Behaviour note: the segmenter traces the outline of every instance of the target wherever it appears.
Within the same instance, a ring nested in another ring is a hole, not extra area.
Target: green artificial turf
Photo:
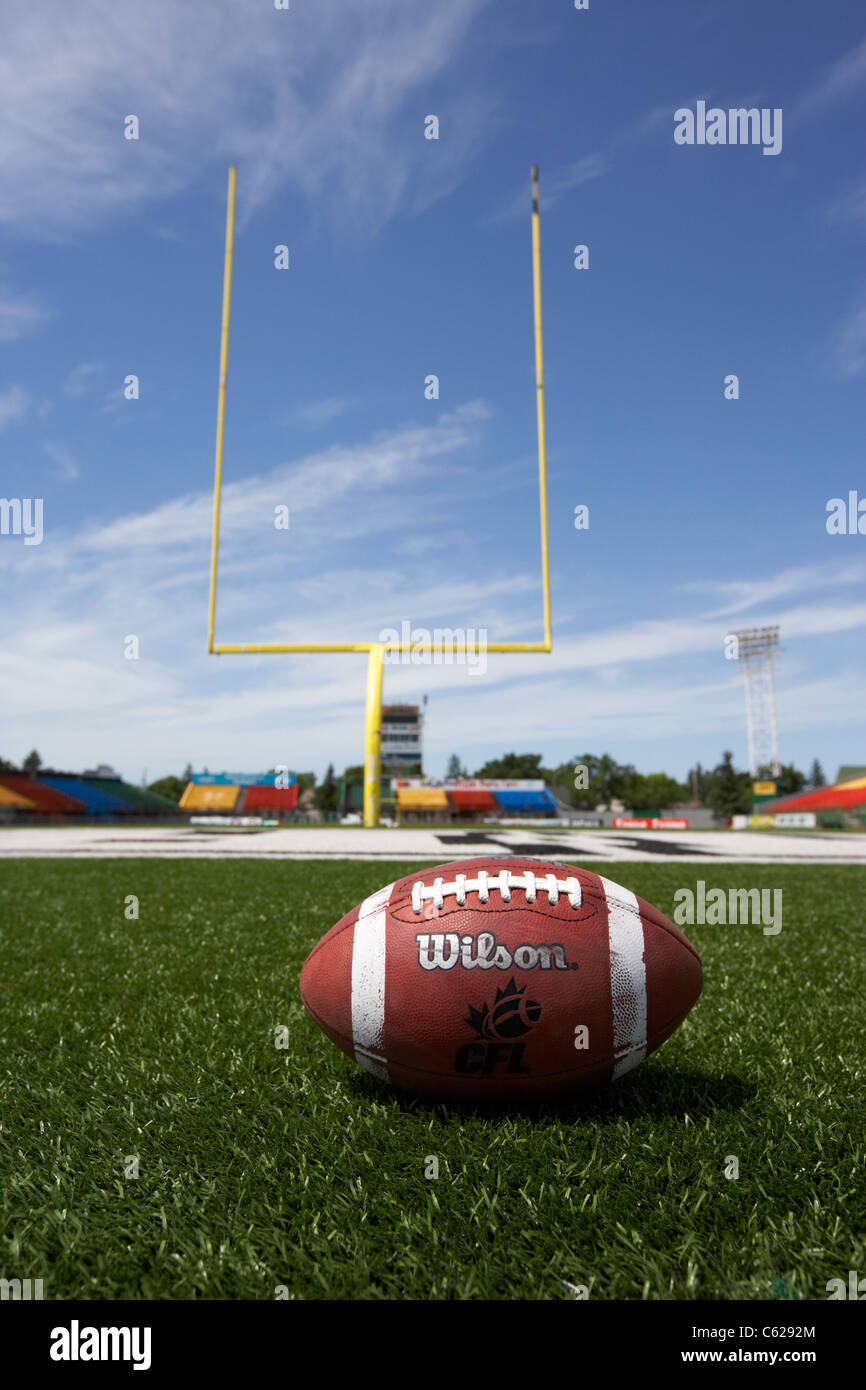
[[[866,1271],[864,1151],[864,868],[702,864],[604,864],[604,872],[672,915],[674,892],[703,878],[710,886],[783,888],[785,924],[779,936],[765,936],[759,926],[687,927],[705,962],[705,995],[664,1049],[614,1087],[535,1111],[469,1111],[400,1097],[360,1071],[328,1042],[300,1007],[296,978],[310,947],[353,903],[414,866],[388,863],[150,860],[6,860],[0,866],[0,1278],[43,1278],[45,1298],[274,1298],[282,1285],[292,1298],[563,1299],[586,1285],[592,1298],[826,1298],[826,1280]],[[123,915],[128,894],[139,898],[139,920]],[[438,1158],[439,1178],[425,1178],[429,1155]],[[130,1156],[137,1156],[140,1177],[123,1176]],[[288,1027],[288,1048],[273,1043],[279,1025]],[[724,1177],[731,1155],[739,1161],[739,1178]]]

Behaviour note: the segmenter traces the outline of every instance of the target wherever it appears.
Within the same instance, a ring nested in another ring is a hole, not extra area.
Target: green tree
[[[33,749],[24,760],[22,764],[22,771],[28,776],[32,778],[38,776],[39,771],[42,766],[42,760],[37,750]]]
[[[14,764],[5,759],[0,756],[0,772],[15,772],[17,770]]]
[[[588,772],[576,771],[581,760],[576,757],[550,770],[548,784],[557,790],[562,798],[574,807],[582,809],[594,809],[596,802],[594,789],[588,783]]]
[[[638,775],[633,781],[629,790],[629,807],[635,814],[662,813],[673,805],[686,799],[688,794],[686,788],[662,772],[645,776]]]
[[[600,806],[609,807],[612,801],[617,800],[630,805],[632,789],[639,775],[632,765],[621,765],[609,754],[595,755],[584,752],[554,769],[543,773],[550,785],[561,788],[572,805],[578,809],[590,810]]]
[[[820,761],[816,758],[812,764],[809,775],[809,785],[814,789],[818,789],[826,786],[826,779]]]
[[[473,775],[482,778],[549,779],[551,775],[549,771],[541,767],[542,754],[519,754],[510,751],[499,758],[489,760]]]
[[[628,805],[630,794],[639,775],[632,764],[619,764],[610,754],[604,754],[595,761],[595,766],[591,771],[591,781],[596,787],[599,802],[609,807],[615,799]]]
[[[305,791],[315,787],[316,781],[316,776],[314,772],[297,773],[298,797]]]
[[[323,781],[314,791],[314,801],[318,810],[323,813],[334,813],[337,809],[338,787],[335,778],[333,764],[329,764]]]
[[[455,780],[466,777],[466,770],[461,765],[459,757],[455,752],[449,757],[446,773],[447,780]]]
[[[717,819],[725,821],[735,814],[748,814],[751,810],[752,800],[751,779],[750,774],[737,772],[733,764],[733,755],[729,750],[722,754],[722,761],[709,775],[707,781],[707,802]]]
[[[689,772],[687,778],[688,796],[690,800],[696,796],[699,803],[704,803],[706,799],[707,774],[699,761]]]
[[[156,780],[148,786],[148,790],[171,800],[179,804],[188,780],[171,775]]]
[[[639,775],[631,764],[619,764],[612,755],[606,753],[597,758],[586,754],[580,761],[587,764],[589,768],[590,786],[595,790],[596,804],[608,807],[616,800],[629,805],[632,790]]]
[[[792,796],[802,791],[806,784],[806,776],[793,765],[782,765],[779,774],[770,780],[776,780],[778,796]]]

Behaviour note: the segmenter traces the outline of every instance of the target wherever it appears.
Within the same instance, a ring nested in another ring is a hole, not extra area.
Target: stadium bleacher
[[[508,818],[510,816],[557,817],[562,809],[541,779],[462,779],[452,782],[425,782],[423,778],[397,778],[394,782],[399,820],[404,821]]]
[[[129,811],[128,805],[117,797],[102,790],[100,785],[92,785],[77,776],[62,774],[52,774],[44,775],[40,773],[39,778],[40,785],[44,785],[82,802],[88,815],[104,817]]]
[[[180,808],[187,812],[216,811],[227,814],[234,813],[238,801],[240,790],[239,785],[227,784],[208,785],[191,782],[186,787],[180,801]]]
[[[6,772],[0,775],[0,812],[4,821],[74,818],[122,819],[179,817],[179,807],[170,799],[145,789],[127,784],[120,777],[69,773],[41,772],[32,777],[24,773]]]
[[[0,785],[0,808],[9,808],[31,810],[35,810],[35,803],[19,793],[4,786]]]
[[[115,798],[131,810],[155,815],[176,814],[178,810],[177,804],[168,798],[146,789],[130,785],[117,778],[96,778],[84,777],[80,779],[88,786],[96,790],[101,791]]]
[[[5,773],[0,776],[0,785],[31,803],[34,812],[51,816],[66,815],[81,815],[86,813],[86,807],[83,801],[69,793],[50,786],[41,779],[30,778],[25,774]]]
[[[445,789],[433,787],[402,787],[398,785],[396,793],[398,814],[402,820],[415,818],[433,821],[450,819],[450,808]]]
[[[497,810],[497,804],[494,795],[489,789],[481,788],[463,788],[455,787],[448,789],[448,796],[453,806],[460,814],[465,816],[481,814],[491,815]]]
[[[503,811],[510,814],[523,813],[542,815],[556,815],[558,807],[555,800],[546,788],[540,789],[525,788],[510,789],[497,789],[495,793],[496,799]]]
[[[269,812],[276,814],[292,812],[297,808],[298,796],[298,785],[287,787],[280,787],[256,785],[243,788],[243,799],[238,808],[238,814],[264,813]]]

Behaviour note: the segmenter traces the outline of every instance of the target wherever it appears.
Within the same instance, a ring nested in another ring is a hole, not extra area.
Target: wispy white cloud
[[[823,70],[817,79],[803,94],[795,106],[794,115],[798,118],[818,111],[857,92],[866,87],[866,38]]]
[[[584,185],[603,176],[626,155],[651,143],[656,143],[667,124],[673,132],[673,114],[679,103],[673,103],[656,105],[635,120],[612,133],[602,148],[587,152],[564,166],[545,168],[541,198],[542,208],[551,209],[565,196]],[[496,220],[515,219],[526,215],[526,190],[524,187],[504,204],[496,216]]]
[[[77,479],[80,473],[79,467],[69,452],[64,446],[51,443],[44,443],[42,447],[44,452],[52,461],[55,465],[56,476],[65,481],[71,481]]]
[[[837,333],[832,352],[834,364],[840,375],[845,378],[859,377],[866,372],[866,300],[855,306]]]
[[[0,432],[10,424],[23,418],[27,413],[30,403],[30,396],[20,385],[14,385],[0,395]]]
[[[608,159],[600,152],[590,152],[558,170],[555,166],[543,170],[543,185],[541,193],[541,204],[543,209],[551,209],[564,196],[582,185],[599,177],[608,169]],[[499,207],[492,217],[492,221],[505,221],[525,218],[527,214],[529,191],[528,185],[525,181],[519,190]]]
[[[641,139],[655,136],[666,128],[672,133],[674,125],[674,112],[681,103],[663,103],[652,108],[636,121],[632,134]]]
[[[208,179],[208,161],[222,171],[230,160],[242,164],[241,220],[286,185],[300,190],[318,207],[362,227],[380,225],[419,194],[429,197],[430,170],[418,170],[424,112],[415,102],[435,82],[444,110],[478,102],[485,82],[461,83],[457,60],[473,22],[490,0],[361,0],[320,0],[300,12],[219,0],[192,9],[170,0],[79,0],[72,11],[59,10],[54,0],[34,0],[6,14],[0,62],[0,127],[3,131],[4,189],[0,220],[32,236],[52,239],[189,188],[191,179]],[[128,114],[140,118],[141,139],[125,140],[122,123]],[[437,164],[450,169],[454,156],[443,144]],[[476,122],[475,147],[493,131]]]
[[[375,436],[368,444],[356,446],[332,446],[293,463],[277,467],[266,475],[256,475],[223,486],[221,534],[226,545],[234,538],[260,537],[265,530],[273,531],[274,506],[287,505],[292,516],[307,515],[309,528],[320,527],[331,546],[358,530],[376,535],[385,522],[397,514],[384,509],[364,512],[359,521],[358,502],[400,484],[405,497],[411,483],[436,475],[437,462],[447,456],[457,456],[475,440],[478,428],[490,413],[483,403],[475,402],[440,416],[434,426],[410,426]],[[209,535],[212,494],[203,492],[171,499],[148,513],[122,517],[85,530],[77,543],[84,549],[104,552],[143,553],[189,545],[191,538]]]
[[[352,397],[331,396],[315,401],[311,401],[297,407],[290,412],[287,418],[289,423],[310,430],[321,428],[331,423],[354,408],[358,403],[358,398]]]
[[[788,568],[774,575],[717,581],[700,580],[681,585],[680,592],[702,594],[719,601],[719,605],[704,616],[712,619],[732,616],[796,593],[811,593],[823,589],[840,589],[866,585],[866,560],[846,560],[821,566],[813,565]]]
[[[650,740],[661,745],[685,739],[694,747],[708,741],[719,755],[724,747],[744,744],[745,730],[742,678],[735,670],[718,679],[699,678],[680,668],[647,672],[638,683],[624,680],[612,686],[590,673],[574,671],[567,680],[550,681],[540,662],[522,680],[499,685],[485,703],[483,727],[477,725],[477,691],[469,678],[443,698],[444,667],[423,678],[437,713],[425,740],[430,755],[438,752],[440,758],[467,747],[467,730],[472,730],[471,746],[499,752],[514,746],[516,729],[522,731],[521,747],[544,752],[558,745],[564,757],[589,749],[628,748],[629,742]],[[827,675],[799,682],[781,678],[778,683],[779,718],[786,735],[805,729],[820,737],[822,731],[859,725],[863,713],[856,694],[857,670],[844,668]],[[396,668],[388,683],[395,700],[417,695],[419,681],[409,668]],[[663,770],[663,758],[653,767],[651,756],[639,758],[643,770]]]
[[[129,409],[130,404],[124,393],[124,387],[122,383],[110,389],[105,393],[100,410],[101,414],[110,415],[117,419],[122,419],[126,411],[126,420],[129,421],[134,418]]]
[[[553,171],[545,182],[544,203],[552,205],[564,195],[599,177],[605,172],[607,161],[601,154],[594,152],[583,156],[562,169]]]
[[[104,375],[104,366],[100,363],[83,362],[79,364],[69,372],[63,384],[63,393],[70,398],[79,398],[97,389]]]
[[[51,316],[31,297],[0,287],[0,342],[13,342],[37,330]],[[2,98],[0,98],[0,110],[2,110]],[[2,70],[2,59],[0,59],[0,70]]]
[[[0,668],[5,713],[4,756],[22,756],[35,742],[53,763],[72,766],[101,760],[120,762],[129,776],[129,728],[136,728],[135,756],[154,769],[187,762],[216,764],[230,746],[232,761],[252,768],[286,760],[295,767],[357,761],[365,672],[363,658],[208,659],[204,651],[210,496],[205,491],[168,500],[147,512],[55,534],[48,520],[43,546],[0,548],[7,602]],[[863,562],[853,558],[716,584],[695,580],[680,587],[681,616],[604,625],[556,640],[550,656],[491,655],[484,677],[470,677],[465,666],[388,667],[388,695],[413,700],[429,689],[437,709],[429,749],[512,746],[518,730],[524,746],[618,746],[639,734],[644,742],[687,738],[734,742],[743,735],[742,673],[722,655],[731,616],[748,611],[752,621],[780,621],[785,647],[778,697],[785,728],[838,729],[862,718],[861,681],[843,655],[861,650],[866,621]],[[471,452],[487,413],[476,403],[423,428],[406,426],[353,448],[325,450],[227,487],[219,640],[374,639],[384,626],[484,626],[491,640],[537,635],[541,613],[537,573],[494,564],[464,570],[450,560],[454,527],[418,526],[416,487]],[[273,541],[272,506],[283,499],[298,507],[290,542],[312,537],[313,564],[300,563]],[[831,641],[832,634],[853,634],[833,664],[817,677],[798,644]],[[340,541],[354,516],[363,549],[349,551]],[[134,632],[141,641],[140,661],[124,660],[124,638]],[[384,517],[393,528],[390,564],[383,555]],[[411,545],[413,538],[433,542],[433,562]]]
[[[866,231],[866,179],[855,184],[828,206],[826,214],[829,222],[837,225],[846,224]]]

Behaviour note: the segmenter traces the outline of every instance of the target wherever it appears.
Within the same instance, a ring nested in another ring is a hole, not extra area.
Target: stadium
[[[8,21],[8,205],[0,311],[4,639],[0,668],[1,1299],[31,1304],[15,1335],[35,1366],[59,1328],[55,1360],[137,1358],[77,1348],[85,1323],[164,1328],[185,1371],[218,1367],[221,1326],[237,1341],[224,1366],[248,1371],[252,1336],[271,1352],[287,1328],[250,1322],[253,1302],[591,1302],[580,1331],[599,1352],[620,1317],[628,1367],[696,1355],[697,1323],[736,1339],[737,1359],[810,1359],[780,1328],[818,1325],[817,1303],[866,1297],[866,1192],[862,1172],[866,740],[863,627],[861,199],[846,120],[865,91],[862,33],[839,13],[808,35],[775,0],[760,15],[671,0],[650,18],[646,7],[554,6],[541,20],[511,1],[336,0],[324,10],[223,0],[194,18],[159,0],[121,37],[89,0],[60,32],[41,3]],[[833,266],[834,283],[802,285],[802,257]],[[60,145],[43,150],[47,73]],[[768,89],[767,121],[738,105],[746,92]],[[681,106],[702,83],[731,106]],[[181,1350],[192,1326],[211,1350]]]

